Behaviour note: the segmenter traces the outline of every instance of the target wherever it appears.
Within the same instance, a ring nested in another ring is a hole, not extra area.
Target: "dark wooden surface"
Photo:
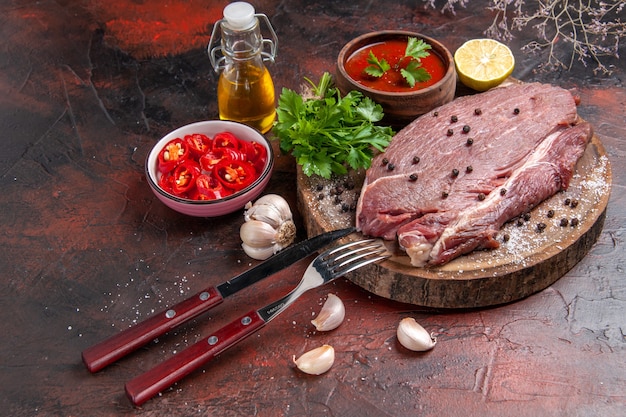
[[[291,290],[304,270],[306,261],[228,299],[210,313],[97,374],[92,376],[80,362],[80,351],[210,284],[217,284],[254,264],[241,250],[238,234],[242,212],[213,219],[188,218],[170,211],[155,199],[145,182],[143,164],[148,151],[161,135],[186,123],[216,117],[215,80],[205,49],[213,23],[227,2],[145,2],[45,1],[7,1],[0,4],[0,211],[0,272],[2,312],[0,348],[0,410],[10,416],[209,415],[234,416],[622,416],[626,409],[626,295],[624,235],[626,220],[625,164],[626,148],[624,62],[613,59],[614,76],[603,78],[576,62],[570,71],[536,72],[546,57],[524,55],[518,48],[534,36],[529,28],[509,43],[518,60],[513,76],[523,81],[543,81],[574,89],[581,98],[580,114],[592,123],[612,162],[614,183],[603,231],[590,253],[560,280],[541,292],[509,305],[476,310],[450,311],[426,309],[385,300],[343,280],[308,293],[271,324],[138,410],[123,396],[124,383],[243,313]],[[335,58],[344,43],[368,30],[410,29],[437,38],[454,51],[467,38],[480,37],[492,18],[477,3],[452,15],[423,7],[423,2],[281,2],[269,0],[256,2],[257,11],[268,14],[280,38],[278,62],[270,67],[278,92],[283,87],[298,88],[304,76],[316,78],[325,70],[333,70]],[[438,345],[429,353],[411,353],[399,346],[394,336],[398,321],[410,315],[438,337]],[[325,343],[335,346],[337,357],[333,369],[321,376],[306,376],[293,369],[291,357]],[[326,335],[314,332],[310,321],[330,291],[345,301],[348,317],[342,326]],[[267,191],[282,194],[296,208],[294,160],[281,155]],[[567,51],[567,46],[559,43],[556,50]]]

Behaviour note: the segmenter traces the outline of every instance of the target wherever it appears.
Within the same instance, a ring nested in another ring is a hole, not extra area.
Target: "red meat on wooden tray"
[[[592,136],[591,126],[578,118],[575,99],[569,91],[551,85],[533,83],[510,85],[472,96],[462,97],[419,118],[398,133],[385,153],[378,155],[367,172],[357,209],[357,227],[366,235],[383,237],[389,240],[397,238],[400,245],[409,255],[414,266],[440,265],[476,249],[498,247],[496,235],[505,222],[528,211],[542,201],[568,186],[576,164]]]

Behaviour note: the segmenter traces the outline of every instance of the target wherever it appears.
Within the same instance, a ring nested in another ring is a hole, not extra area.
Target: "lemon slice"
[[[454,55],[454,59],[459,79],[465,85],[477,91],[485,91],[502,83],[513,71],[515,62],[514,57],[510,49],[505,45],[497,41],[490,39],[474,39],[466,42],[458,48]]]

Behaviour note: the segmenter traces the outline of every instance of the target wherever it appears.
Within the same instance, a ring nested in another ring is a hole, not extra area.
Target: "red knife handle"
[[[82,360],[90,372],[96,372],[100,370],[177,326],[209,310],[223,301],[223,297],[215,287],[210,287],[193,296],[121,332],[99,343],[88,348],[82,352]]]
[[[150,370],[126,383],[125,390],[128,397],[134,405],[138,406],[174,384],[192,372],[198,369],[215,357],[215,356],[249,336],[266,324],[256,311],[250,311],[249,313],[223,327],[219,330],[158,365]]]

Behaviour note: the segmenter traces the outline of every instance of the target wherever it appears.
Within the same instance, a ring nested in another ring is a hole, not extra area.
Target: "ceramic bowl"
[[[274,163],[274,156],[271,144],[260,132],[246,125],[237,122],[217,120],[210,120],[193,123],[181,127],[167,134],[158,141],[150,152],[147,157],[145,169],[149,185],[158,199],[167,206],[176,211],[187,215],[199,217],[213,217],[228,214],[243,208],[245,204],[256,199],[266,187],[270,179]],[[216,200],[200,201],[177,197],[167,192],[159,186],[159,173],[157,167],[158,155],[161,149],[170,141],[176,138],[182,138],[186,135],[197,133],[204,134],[211,137],[220,132],[230,132],[241,140],[254,141],[264,146],[267,151],[267,161],[259,177],[247,187],[233,194]]]
[[[385,121],[397,126],[403,126],[409,123],[419,116],[437,107],[453,100],[455,95],[457,78],[452,54],[446,47],[436,40],[418,33],[406,31],[378,31],[362,35],[352,40],[343,47],[338,55],[335,81],[342,94],[346,94],[353,89],[359,91],[381,105],[385,114]],[[344,65],[353,54],[369,45],[396,39],[405,40],[411,37],[421,39],[432,46],[431,52],[437,54],[444,64],[445,71],[442,79],[433,85],[416,91],[398,92],[389,92],[377,90],[366,86],[354,80],[348,73]]]

